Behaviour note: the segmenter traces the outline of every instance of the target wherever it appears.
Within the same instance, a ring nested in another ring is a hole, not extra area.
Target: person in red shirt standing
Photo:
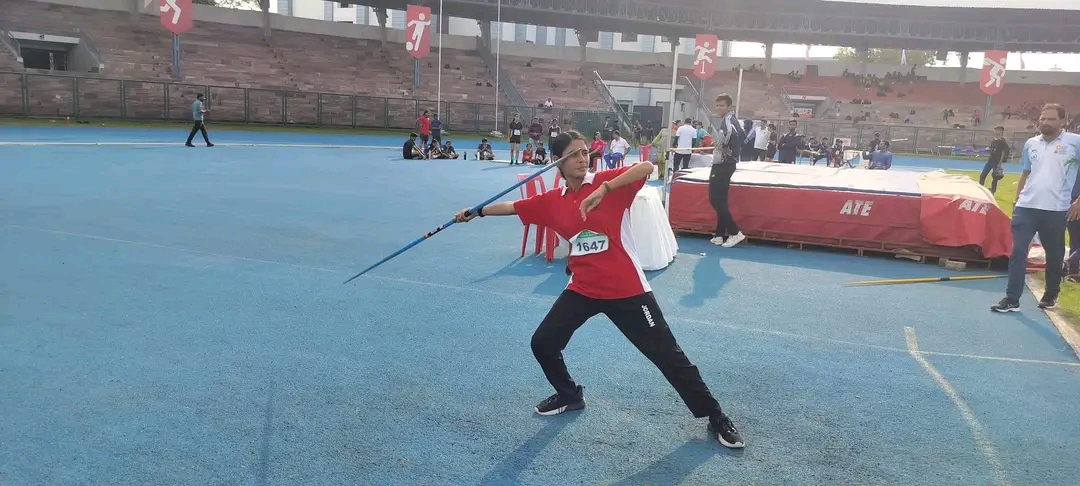
[[[431,121],[429,117],[429,110],[424,110],[421,116],[416,120],[419,127],[419,132],[420,138],[424,145],[426,146],[430,138],[431,132]]]
[[[569,268],[571,280],[532,336],[531,349],[556,393],[534,407],[539,415],[552,415],[585,408],[583,387],[572,380],[561,355],[574,332],[593,316],[604,313],[634,345],[660,369],[696,418],[709,418],[709,424],[722,444],[730,448],[742,448],[744,443],[740,433],[722,411],[697,369],[684,354],[667,324],[636,256],[634,239],[630,227],[630,209],[637,193],[654,170],[651,163],[645,162],[613,170],[589,172],[589,149],[583,136],[574,130],[556,136],[550,147],[553,158],[564,158],[558,167],[566,185],[526,199],[493,203],[472,214],[468,208],[456,214],[453,221],[463,224],[477,217],[518,215],[523,224],[544,226],[555,231],[570,242]]]

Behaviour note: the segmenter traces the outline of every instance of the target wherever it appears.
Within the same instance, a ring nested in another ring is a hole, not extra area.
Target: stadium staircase
[[[503,92],[510,100],[513,106],[525,107],[530,106],[526,101],[506,71],[499,66],[486,40],[478,35],[476,45],[478,46],[476,51],[491,73],[493,77],[497,77],[499,86]]]
[[[23,71],[23,60],[20,54],[20,48],[18,40],[14,38],[4,26],[0,23],[0,70],[7,71]]]
[[[824,101],[815,102],[812,114],[812,118],[825,118],[835,105],[835,99],[827,88],[822,87],[804,86],[788,86],[781,87],[780,93],[781,101],[789,114],[795,112],[796,105],[791,96],[805,96],[824,97]]]
[[[631,117],[616,100],[605,82],[598,72],[594,70],[593,73],[595,77],[593,80],[601,96],[608,106],[616,115],[623,134],[633,134],[633,122]]]

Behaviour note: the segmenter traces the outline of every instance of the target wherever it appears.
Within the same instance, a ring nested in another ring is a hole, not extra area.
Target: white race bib
[[[599,253],[609,250],[609,239],[606,235],[593,232],[589,230],[584,230],[571,238],[570,243],[571,247],[570,256],[581,256]]]
[[[513,135],[515,136],[519,136],[521,135],[521,131],[517,129],[514,129],[513,131]]]
[[[557,131],[551,131],[550,133],[550,137],[553,138],[557,137],[559,134],[559,132]]]

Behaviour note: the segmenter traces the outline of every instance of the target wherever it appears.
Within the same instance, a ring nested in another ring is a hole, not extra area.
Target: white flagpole
[[[437,106],[436,113],[442,112],[441,101],[441,76],[443,67],[442,58],[442,47],[443,31],[442,27],[443,23],[448,21],[444,19],[443,0],[439,0],[439,8],[438,43],[438,49],[439,47],[438,60],[437,97]]]
[[[669,98],[670,110],[669,120],[667,125],[668,135],[665,139],[662,147],[656,148],[656,150],[663,150],[667,151],[674,136],[672,125],[675,120],[675,108],[677,75],[679,54],[675,42],[678,42],[679,38],[673,36],[672,40],[673,60],[672,76],[671,81]],[[672,169],[673,155],[669,152],[665,152],[665,167],[662,175],[664,182],[664,204],[669,216],[668,192],[670,181],[669,174],[673,174]]]
[[[498,132],[500,127],[501,120],[499,114],[500,82],[499,76],[500,72],[500,67],[501,35],[502,31],[501,16],[501,0],[499,0],[497,6],[497,17],[498,31],[496,35],[497,42],[496,47],[496,68],[495,99],[495,127],[493,132]]]
[[[737,90],[736,98],[735,103],[735,118],[738,119],[741,96],[741,90],[743,82],[743,76],[744,70],[740,67],[739,72]]]

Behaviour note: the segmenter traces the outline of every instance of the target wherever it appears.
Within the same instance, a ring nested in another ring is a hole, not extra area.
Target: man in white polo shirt
[[[609,145],[609,153],[604,155],[604,158],[607,165],[608,169],[613,169],[623,160],[630,149],[629,143],[623,138],[618,130],[614,130],[613,133],[613,138]]]
[[[1072,194],[1080,161],[1080,135],[1063,131],[1066,115],[1065,109],[1060,104],[1047,104],[1043,108],[1039,122],[1040,135],[1027,140],[1021,153],[1022,175],[1018,183],[1018,195],[1014,205],[1011,227],[1013,238],[1013,248],[1008,269],[1008,282],[1005,297],[990,309],[995,312],[1014,312],[1019,310],[1019,300],[1024,290],[1028,250],[1034,237],[1037,233],[1046,255],[1046,290],[1039,303],[1040,308],[1055,308],[1060,288],[1065,250],[1065,236],[1067,220],[1080,217],[1080,199],[1072,201]]]
[[[697,136],[697,131],[692,125],[692,119],[686,118],[681,126],[679,126],[674,135],[677,139],[676,148],[674,155],[673,171],[677,171],[689,168],[692,154],[691,148],[694,146],[694,141]]]

